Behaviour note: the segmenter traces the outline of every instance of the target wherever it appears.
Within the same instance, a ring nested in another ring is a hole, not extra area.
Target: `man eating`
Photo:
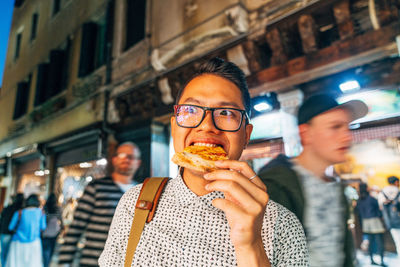
[[[308,254],[303,230],[297,218],[285,208],[269,199],[265,186],[248,164],[238,160],[249,141],[253,126],[249,122],[250,98],[244,74],[236,65],[218,58],[214,58],[201,66],[199,70],[179,92],[176,100],[175,113],[171,120],[171,130],[175,151],[179,153],[189,146],[197,146],[222,147],[229,159],[215,162],[216,170],[205,172],[188,168],[181,168],[178,176],[168,182],[161,196],[153,220],[145,226],[134,255],[132,266],[308,266]],[[100,266],[121,266],[124,262],[130,228],[134,214],[134,207],[141,189],[141,184],[125,193],[116,210],[105,247],[99,261]]]

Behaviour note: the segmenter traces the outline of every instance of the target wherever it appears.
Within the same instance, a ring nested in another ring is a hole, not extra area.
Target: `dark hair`
[[[15,198],[12,205],[13,205],[16,210],[22,209],[24,205],[24,197],[23,193],[18,193],[15,197]]]
[[[27,198],[26,203],[26,207],[38,207],[40,206],[40,202],[39,197],[37,194],[32,194]]]
[[[360,183],[359,187],[360,199],[364,199],[369,195],[368,188],[367,184],[364,183]]]
[[[216,57],[202,64],[197,71],[185,84],[179,91],[176,98],[176,103],[177,105],[182,95],[184,90],[189,82],[195,78],[202,75],[206,74],[210,74],[218,76],[227,80],[235,84],[240,90],[245,110],[249,118],[251,114],[251,103],[250,96],[246,80],[245,75],[241,69],[235,64]]]
[[[399,181],[399,178],[395,176],[391,176],[389,177],[388,178],[388,182],[389,184],[393,184],[397,181]]]
[[[44,206],[44,211],[48,214],[52,214],[57,213],[58,209],[57,200],[56,195],[53,193],[51,193],[48,198],[45,205]]]

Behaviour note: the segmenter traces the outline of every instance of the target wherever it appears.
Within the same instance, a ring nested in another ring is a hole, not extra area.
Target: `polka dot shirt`
[[[230,230],[224,212],[212,206],[211,201],[216,198],[223,198],[223,192],[212,192],[203,196],[196,196],[185,184],[180,176],[178,177],[169,181],[162,194],[153,220],[145,226],[135,253],[132,266],[236,266],[235,250],[229,238]],[[262,236],[265,250],[272,266],[308,266],[308,255],[304,232],[300,223],[295,215],[282,206],[270,200],[266,209],[262,231]],[[99,266],[123,266],[126,253],[127,242],[134,214],[134,207],[141,188],[140,184],[127,192],[121,199],[116,210],[105,247],[99,260]]]

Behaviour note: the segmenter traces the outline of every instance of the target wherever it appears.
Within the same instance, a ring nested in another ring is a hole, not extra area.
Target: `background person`
[[[369,193],[367,189],[367,184],[362,183],[359,187],[360,195],[359,199],[357,202],[356,210],[357,214],[361,217],[362,230],[363,234],[366,234],[369,241],[369,252],[371,264],[377,265],[373,258],[374,247],[381,258],[381,266],[386,266],[384,263],[384,237],[385,229],[382,220],[382,214],[379,208],[378,201],[373,197]]]
[[[24,196],[22,193],[18,193],[13,199],[13,202],[5,208],[3,210],[1,214],[0,223],[0,242],[1,248],[0,246],[1,256],[1,266],[5,266],[8,253],[9,247],[11,243],[12,236],[14,232],[9,230],[8,228],[12,218],[15,212],[23,208],[24,202]]]
[[[58,236],[63,227],[60,208],[58,205],[56,195],[53,193],[51,193],[48,198],[43,208],[46,216],[46,221],[47,227],[42,233],[42,241],[43,263],[43,267],[48,267],[51,261],[52,255],[53,255],[56,242]]]
[[[108,232],[115,209],[123,193],[133,187],[136,183],[133,179],[134,175],[141,163],[141,156],[139,148],[133,143],[129,142],[119,145],[112,159],[113,170],[111,177],[107,177],[95,180],[88,184],[80,200],[74,213],[74,219],[64,237],[64,242],[61,246],[59,257],[59,264],[71,265],[76,255],[78,242],[84,236],[86,239],[80,260],[80,266],[98,266],[97,262],[106,241]]]
[[[400,199],[399,182],[399,178],[395,176],[389,176],[388,181],[389,185],[383,188],[378,198],[379,200],[380,207],[382,211],[385,224],[388,230],[390,230],[391,235],[394,241],[398,258],[400,258]]]
[[[349,217],[348,207],[341,183],[335,178],[326,176],[325,172],[328,166],[346,161],[346,155],[352,143],[352,137],[348,125],[353,121],[367,114],[368,108],[362,101],[354,100],[339,105],[334,98],[326,94],[319,94],[312,96],[303,102],[298,111],[298,127],[303,150],[298,157],[290,159],[283,155],[280,155],[265,166],[259,172],[259,176],[266,185],[271,199],[281,204],[296,214],[302,223],[306,233],[310,256],[310,265],[317,267],[327,267],[354,266],[355,262],[354,248],[351,234],[347,227],[347,221]]]
[[[13,235],[5,267],[34,267],[43,266],[42,255],[42,250],[40,234],[46,227],[46,220],[45,215],[40,207],[40,201],[38,195],[32,194],[27,198],[25,206],[21,211],[16,211],[13,216],[9,226],[10,230],[16,229],[15,235]]]

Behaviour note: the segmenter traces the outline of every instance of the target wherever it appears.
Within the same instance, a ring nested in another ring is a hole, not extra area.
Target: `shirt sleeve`
[[[381,191],[378,195],[378,201],[379,207],[382,211],[383,209],[383,203],[385,202],[385,198],[382,192]]]
[[[309,258],[305,234],[303,229],[299,221],[294,214],[282,207],[279,209],[279,213],[275,228],[274,251],[273,262],[271,262],[271,266],[279,266],[292,267],[294,266],[298,267],[309,266]]]
[[[46,228],[47,227],[46,216],[43,211],[42,213],[41,211],[42,215],[41,213],[40,223],[40,227],[41,231],[44,231]]]
[[[19,212],[17,210],[13,215],[13,216],[9,224],[8,229],[11,231],[13,231],[16,226],[18,220],[19,214],[18,216]]]
[[[110,228],[106,243],[103,251],[99,259],[99,267],[118,266],[124,266],[125,257],[127,244],[129,236],[131,226],[134,214],[134,209],[135,197],[134,199],[130,193],[133,191],[129,191],[123,195],[116,209]]]
[[[77,208],[74,214],[74,218],[64,238],[66,240],[61,247],[59,255],[59,264],[69,264],[73,261],[77,248],[77,244],[85,230],[90,219],[93,210],[95,205],[95,196],[96,190],[93,182],[86,187],[84,192],[78,203]]]

